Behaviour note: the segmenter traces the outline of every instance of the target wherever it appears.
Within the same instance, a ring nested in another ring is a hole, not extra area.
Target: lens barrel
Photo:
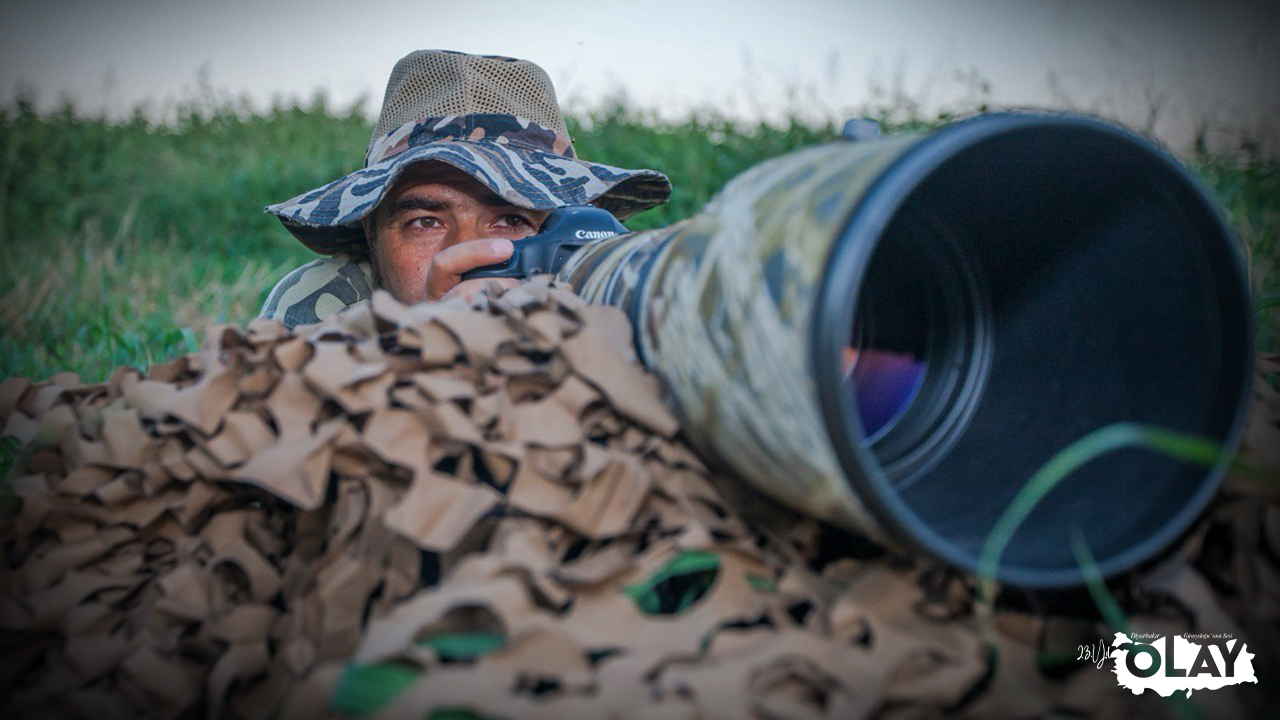
[[[694,218],[671,227],[610,238],[579,251],[560,274],[589,301],[619,306],[632,318],[640,359],[664,381],[688,437],[703,453],[764,493],[821,519],[976,570],[981,545],[1012,498],[1038,468],[1072,441],[1113,422],[1139,422],[1210,438],[1231,450],[1241,435],[1252,366],[1250,304],[1240,247],[1216,203],[1182,166],[1143,138],[1107,123],[1075,116],[1012,113],[979,116],[934,131],[812,147],[760,164],[735,179]],[[1030,587],[1063,587],[1083,581],[1069,542],[1082,533],[1105,576],[1152,558],[1189,526],[1217,488],[1226,462],[1208,469],[1138,450],[1120,450],[1088,463],[1047,495],[1015,535],[996,574],[1003,581]]]

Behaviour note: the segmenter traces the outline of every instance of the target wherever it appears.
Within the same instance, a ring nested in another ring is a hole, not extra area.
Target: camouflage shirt
[[[261,317],[278,320],[290,328],[321,322],[342,310],[368,301],[376,286],[369,260],[339,254],[331,257],[319,258],[288,273],[270,292],[260,313]]]

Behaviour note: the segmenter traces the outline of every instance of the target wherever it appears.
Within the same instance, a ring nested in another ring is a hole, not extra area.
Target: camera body
[[[483,278],[513,278],[524,279],[542,273],[557,274],[572,255],[589,243],[629,232],[609,211],[590,206],[569,206],[555,209],[548,215],[538,234],[515,242],[513,254],[507,261],[474,269],[463,274],[463,280]]]

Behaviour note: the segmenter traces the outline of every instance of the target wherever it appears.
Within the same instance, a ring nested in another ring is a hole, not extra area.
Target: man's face
[[[412,165],[384,197],[373,214],[371,249],[375,272],[382,287],[403,303],[440,300],[459,295],[467,298],[485,284],[484,280],[461,281],[460,275],[472,269],[508,259],[513,251],[512,242],[535,234],[549,212],[525,209],[506,202],[468,174],[443,163],[429,162]],[[371,224],[366,220],[366,234],[370,234]],[[513,285],[519,281],[507,280],[502,284]]]

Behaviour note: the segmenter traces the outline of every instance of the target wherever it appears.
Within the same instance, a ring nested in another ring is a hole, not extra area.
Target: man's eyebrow
[[[450,202],[409,195],[397,199],[392,206],[389,214],[393,216],[405,212],[417,210],[421,211],[434,212],[447,211],[451,206]]]

